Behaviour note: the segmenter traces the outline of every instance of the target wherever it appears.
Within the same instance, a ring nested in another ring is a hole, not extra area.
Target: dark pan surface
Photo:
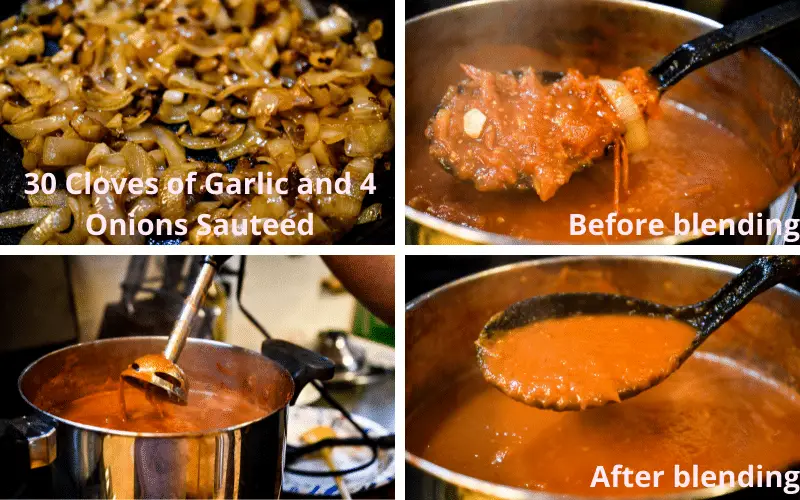
[[[366,207],[374,203],[382,203],[382,218],[374,222],[356,226],[340,240],[337,244],[382,244],[389,245],[394,243],[395,195],[394,150],[381,161],[375,164],[375,184],[377,188],[375,193],[366,197],[362,206]],[[27,199],[24,193],[26,172],[21,165],[22,148],[19,142],[0,128],[0,212],[28,207]],[[384,28],[384,35],[377,45],[382,58],[394,61],[395,47],[394,6],[392,2],[368,0],[337,0],[335,3],[341,6],[354,17],[358,29],[365,30],[369,22],[374,19],[382,19]],[[29,227],[0,230],[0,245],[17,245]],[[0,3],[0,18],[4,19],[17,13],[24,1],[16,0],[6,0]],[[320,16],[326,14],[331,2],[323,0],[313,0],[312,2]],[[150,239],[147,243],[152,245],[181,243],[179,239]],[[47,55],[55,53],[58,47],[53,44],[48,44]],[[195,159],[208,161],[213,158],[195,156]]]

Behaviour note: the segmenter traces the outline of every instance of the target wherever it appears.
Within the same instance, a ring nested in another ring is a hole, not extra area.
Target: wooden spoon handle
[[[800,19],[800,0],[791,0],[743,19],[734,22],[719,29],[710,32],[683,44],[653,67],[649,72],[659,84],[659,91],[663,92],[693,71],[733,53],[746,46],[755,45],[777,32],[782,28]]]

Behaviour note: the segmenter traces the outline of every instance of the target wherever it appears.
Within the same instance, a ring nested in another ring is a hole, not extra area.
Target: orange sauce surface
[[[705,353],[696,353],[676,372],[656,387],[621,403],[578,412],[556,412],[537,409],[511,399],[485,382],[477,370],[468,373],[413,410],[407,418],[407,449],[418,456],[455,472],[495,483],[535,490],[590,496],[617,496],[676,491],[673,475],[676,464],[689,471],[694,463],[702,470],[745,470],[751,465],[762,465],[765,470],[779,470],[800,457],[800,400],[792,390],[728,360]],[[590,487],[596,468],[603,465],[610,472],[616,463],[635,470],[666,471],[656,489]]]
[[[561,409],[567,406],[585,408],[619,401],[619,391],[647,386],[670,373],[678,363],[680,355],[690,346],[695,336],[694,328],[675,320],[643,316],[607,315],[588,315],[540,321],[499,333],[490,340],[483,338],[477,342],[482,371],[485,379],[516,399],[541,407]]]
[[[668,101],[662,101],[663,117],[647,122],[651,141],[647,149],[629,156],[629,193],[621,198],[620,217],[634,221],[639,218],[661,219],[671,235],[676,212],[687,219],[696,211],[702,218],[718,219],[741,216],[765,208],[778,193],[778,185],[766,168],[742,141],[725,130]],[[451,222],[517,238],[556,242],[614,242],[647,239],[651,236],[592,235],[570,236],[570,213],[582,214],[588,219],[603,219],[614,210],[614,160],[605,158],[575,175],[550,199],[543,203],[533,192],[478,192],[471,183],[458,180],[446,172],[427,152],[426,141],[420,129],[418,137],[408,137],[409,151],[406,179],[406,198],[411,207]]]
[[[181,405],[150,396],[142,389],[125,384],[124,389],[124,404],[121,400],[119,382],[109,382],[106,387],[63,405],[45,409],[57,416],[77,423],[110,429],[135,432],[162,433],[201,432],[227,428],[262,418],[269,412],[243,394],[224,388],[213,390],[189,389],[187,405]]]

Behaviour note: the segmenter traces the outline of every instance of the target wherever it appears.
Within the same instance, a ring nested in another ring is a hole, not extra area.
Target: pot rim
[[[732,275],[736,274],[742,270],[734,266],[680,256],[623,256],[609,255],[599,256],[580,255],[576,256],[558,256],[522,261],[491,268],[458,279],[440,286],[413,299],[406,304],[406,315],[423,303],[455,287],[490,276],[507,272],[516,269],[549,265],[591,261],[645,261],[650,263],[673,264],[721,272]],[[618,500],[622,497],[589,497],[532,490],[502,485],[456,472],[424,459],[405,449],[406,461],[423,472],[455,486],[499,498],[510,500],[524,499],[541,500],[557,499],[572,500],[584,499],[589,500],[609,499]],[[743,489],[738,486],[717,486],[713,487],[659,495],[627,496],[623,498],[634,500],[657,498],[661,500],[677,500],[715,497]],[[800,292],[781,284],[773,288],[800,300]]]
[[[413,208],[405,204],[405,218],[419,225],[471,243],[501,245],[558,245],[562,244],[575,245],[580,243],[565,241],[547,241],[524,239],[498,233],[494,233],[444,220]],[[659,12],[692,21],[710,29],[718,29],[724,25],[714,20],[686,10],[641,0],[591,0],[598,3],[627,5]],[[406,20],[406,27],[417,22],[443,14],[472,8],[478,6],[503,3],[516,3],[521,0],[469,0],[463,2],[429,11]],[[615,243],[627,245],[675,245],[700,239],[702,235],[695,236],[691,235],[679,236],[673,234],[661,237]],[[774,64],[793,81],[796,87],[800,90],[800,78],[779,58],[761,46],[754,47],[773,64]],[[786,194],[798,188],[800,176],[795,175],[785,190],[778,194],[766,208],[783,199]],[[776,235],[769,235],[767,245],[775,245]],[[788,207],[784,206],[778,212],[785,215]],[[737,222],[745,216],[731,218]],[[790,196],[785,200],[789,203]]]
[[[292,385],[292,389],[288,394],[285,404],[271,412],[258,418],[224,428],[211,429],[204,431],[164,433],[126,431],[95,426],[75,422],[55,415],[40,408],[28,399],[22,389],[23,380],[30,370],[41,361],[49,357],[74,349],[78,349],[86,345],[118,342],[130,339],[137,340],[167,340],[168,336],[133,336],[102,339],[74,344],[51,352],[37,359],[25,368],[18,378],[17,389],[22,398],[33,410],[50,418],[57,422],[88,431],[105,434],[139,438],[184,438],[214,435],[238,430],[256,423],[286,409],[293,396],[295,388],[293,379],[287,370],[278,363],[250,349],[210,339],[192,338],[187,339],[187,343],[204,344],[219,348],[245,352],[249,355],[259,356],[272,363]]]

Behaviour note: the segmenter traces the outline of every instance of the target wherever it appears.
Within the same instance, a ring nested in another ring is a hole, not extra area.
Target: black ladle
[[[747,47],[754,46],[776,34],[783,28],[800,19],[800,0],[791,0],[747,17],[733,22],[721,28],[714,30],[682,44],[648,71],[656,83],[661,94],[692,72]],[[543,84],[555,83],[565,75],[560,72],[543,70],[535,72]]]
[[[480,334],[478,344],[490,342],[514,329],[540,321],[584,315],[635,315],[667,318],[688,324],[697,332],[691,344],[686,347],[670,372],[661,374],[636,387],[626,387],[618,392],[620,400],[628,399],[658,384],[680,367],[683,362],[718,328],[758,295],[785,280],[800,275],[800,256],[770,256],[760,257],[722,287],[709,299],[688,306],[668,306],[641,299],[612,294],[596,293],[563,293],[535,297],[515,303],[504,311],[492,317]],[[532,406],[562,410],[581,410],[577,404],[555,407],[541,401],[519,400]]]

